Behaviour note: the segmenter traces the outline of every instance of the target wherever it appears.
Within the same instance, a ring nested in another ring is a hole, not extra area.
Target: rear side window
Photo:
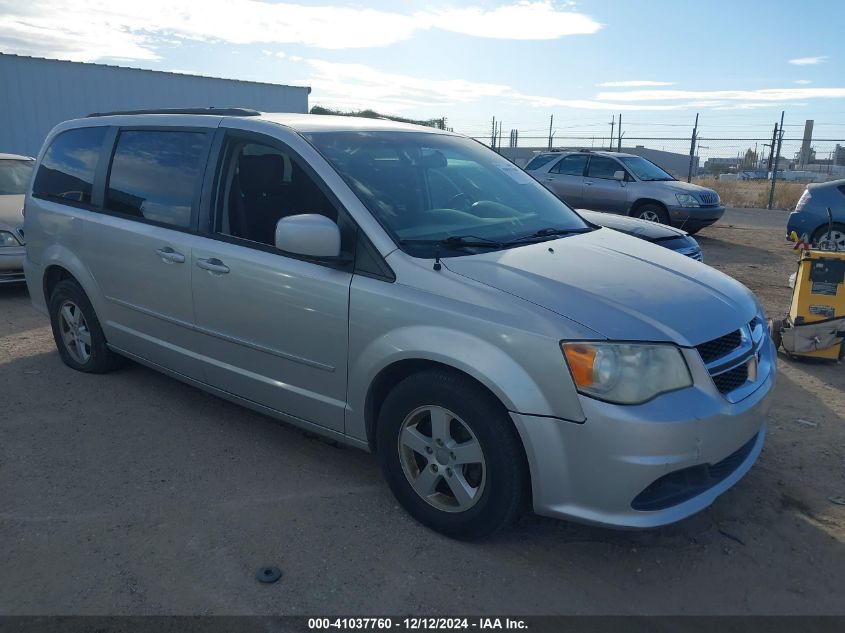
[[[189,228],[192,224],[192,213],[195,194],[203,166],[202,161],[205,155],[206,134],[202,132],[180,131],[126,130],[120,132],[111,165],[106,196],[106,208],[110,211],[180,228]]]
[[[587,160],[587,155],[581,154],[567,156],[560,160],[557,164],[553,166],[550,172],[566,175],[581,176],[582,177]]]
[[[552,161],[556,156],[552,154],[547,155],[539,155],[531,159],[525,166],[525,170],[533,170],[538,168]]]
[[[614,172],[624,170],[615,160],[600,156],[592,156],[588,170],[588,177],[607,179],[614,179]]]
[[[53,140],[40,165],[33,184],[33,194],[37,197],[86,204],[90,204],[95,171],[107,128],[103,127],[89,127],[70,130],[61,133]]]

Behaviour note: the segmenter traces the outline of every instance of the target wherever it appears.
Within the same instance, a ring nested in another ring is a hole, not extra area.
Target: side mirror
[[[326,216],[315,214],[301,214],[282,218],[277,222],[275,232],[275,245],[277,249],[294,254],[318,258],[337,258],[340,254],[341,235],[338,225]]]
[[[626,179],[626,172],[623,170],[618,170],[614,172],[614,179],[618,181],[624,182]]]

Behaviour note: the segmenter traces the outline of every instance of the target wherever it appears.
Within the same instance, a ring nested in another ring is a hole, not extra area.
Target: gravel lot
[[[674,526],[650,532],[617,532],[527,516],[508,532],[480,545],[452,541],[415,524],[394,502],[372,458],[363,452],[333,446],[134,364],[107,376],[89,376],[67,369],[56,354],[47,321],[30,307],[25,289],[0,289],[0,610],[0,614],[282,614],[498,613],[515,614],[845,614],[845,508],[828,500],[845,494],[845,374],[841,366],[780,361],[780,374],[768,441],[760,460],[746,478],[703,513]],[[739,279],[757,293],[770,316],[785,316],[791,294],[785,280],[794,269],[795,253],[782,241],[786,213],[738,209],[699,235],[708,262]],[[277,584],[263,586],[253,579],[256,568],[275,563],[285,574]]]

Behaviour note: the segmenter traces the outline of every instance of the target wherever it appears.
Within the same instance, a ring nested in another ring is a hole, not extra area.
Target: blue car
[[[812,183],[808,185],[799,200],[794,211],[789,215],[786,231],[787,239],[793,230],[800,238],[806,236],[813,245],[818,245],[820,241],[832,242],[836,244],[839,250],[845,250],[845,179],[841,179],[822,183]],[[828,207],[831,211],[833,222],[829,227]]]

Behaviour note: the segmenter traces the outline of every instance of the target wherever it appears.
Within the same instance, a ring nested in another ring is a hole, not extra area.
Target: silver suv
[[[658,166],[639,156],[623,153],[584,150],[569,152],[550,152],[537,154],[524,169],[572,207],[626,215],[679,227],[691,234],[716,222],[724,213],[718,193],[711,189],[679,181]]]
[[[640,239],[591,224],[506,160],[472,140],[447,132],[378,120],[224,110],[99,115],[58,125],[46,138],[25,203],[26,277],[34,306],[49,315],[59,354],[67,365],[82,372],[108,372],[125,356],[226,399],[376,454],[388,483],[402,505],[422,523],[455,537],[478,538],[507,525],[530,502],[540,514],[620,527],[652,527],[676,521],[704,508],[747,473],[760,452],[776,365],[759,304],[744,286],[708,266]]]

